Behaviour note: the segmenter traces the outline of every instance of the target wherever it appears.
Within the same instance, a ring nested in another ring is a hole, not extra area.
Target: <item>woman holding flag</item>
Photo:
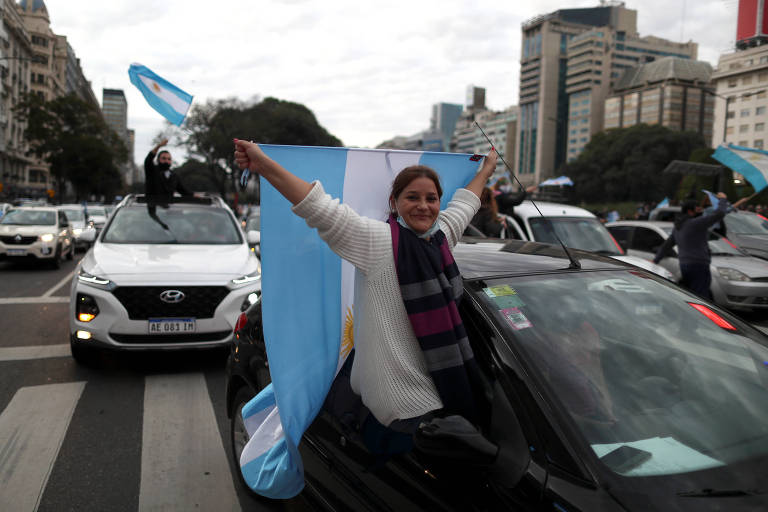
[[[394,180],[389,198],[390,214],[386,221],[364,217],[325,193],[321,182],[310,183],[298,177],[267,156],[256,143],[235,139],[235,159],[240,168],[257,172],[293,204],[292,211],[314,228],[333,251],[356,267],[355,304],[355,355],[351,372],[351,387],[379,423],[397,432],[413,434],[425,415],[440,410],[441,414],[462,416],[474,424],[478,420],[472,385],[477,368],[458,310],[462,281],[451,252],[478,209],[483,188],[495,169],[498,156],[493,148],[477,173],[463,189],[458,189],[445,210],[440,211],[441,187],[438,175],[429,167],[417,165],[404,168]]]

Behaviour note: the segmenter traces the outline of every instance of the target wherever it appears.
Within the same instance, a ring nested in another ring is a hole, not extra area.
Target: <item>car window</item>
[[[636,227],[631,248],[636,250],[655,253],[664,242],[664,238],[652,229],[641,227]]]
[[[99,216],[106,216],[106,211],[101,207],[88,207],[87,210],[89,215],[94,216],[92,215]]]
[[[618,255],[622,253],[606,228],[597,219],[589,218],[563,217],[534,217],[529,219],[535,241],[558,244],[557,238],[552,234],[552,226],[557,235],[567,247],[607,254]]]
[[[62,211],[64,211],[68,219],[72,221],[84,221],[84,214],[82,209],[67,209]]]
[[[602,462],[607,468],[626,476],[676,475],[711,468],[721,468],[768,453],[768,400],[765,395],[768,384],[768,338],[754,330],[748,330],[733,317],[724,318],[687,293],[639,272],[627,270],[494,279],[479,283],[472,291],[488,310],[511,344],[532,368],[553,401],[571,418],[598,459],[625,445],[652,456],[631,468],[615,464],[615,455]]]
[[[103,243],[158,244],[240,244],[242,240],[234,220],[224,209],[204,208],[192,206],[175,205],[171,208],[156,208],[156,219],[151,216],[147,207],[143,206],[124,208],[117,210],[102,239]]]
[[[630,242],[632,234],[633,228],[632,226],[613,226],[608,228],[609,231],[617,241],[625,247],[629,247]]]
[[[66,214],[64,211],[59,211],[59,224],[62,225],[69,222]]]
[[[26,210],[18,210],[12,210],[6,213],[0,221],[1,224],[20,225],[56,225],[56,213],[52,211]]]
[[[253,230],[260,231],[260,218],[257,214],[256,216],[251,216],[247,218],[245,229],[246,232]]]
[[[725,222],[728,232],[739,234],[755,234],[768,235],[768,220],[760,215],[744,213],[730,213],[725,216]]]

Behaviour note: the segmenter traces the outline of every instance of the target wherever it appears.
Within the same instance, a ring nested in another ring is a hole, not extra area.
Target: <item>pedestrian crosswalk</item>
[[[91,510],[83,507],[83,496],[73,498],[67,494],[71,486],[62,483],[71,481],[75,487],[91,489],[97,495],[104,478],[125,480],[109,482],[112,488],[122,487],[139,496],[133,504],[115,503],[111,510],[168,511],[240,511],[241,507],[234,484],[233,470],[228,458],[205,374],[200,372],[186,373],[123,377],[124,382],[114,388],[118,394],[127,379],[132,389],[144,382],[143,403],[139,404],[142,395],[134,393],[128,397],[114,396],[114,402],[127,423],[136,422],[135,438],[117,434],[122,426],[114,425],[115,436],[104,433],[104,423],[89,422],[105,404],[87,405],[86,400],[104,400],[104,388],[111,385],[109,380],[64,382],[19,387],[0,414],[0,512],[33,512],[39,510]],[[28,351],[0,349],[0,362],[39,357],[53,357],[62,347],[46,351],[32,347]],[[109,458],[112,447],[116,457],[141,460],[119,460],[107,470],[99,461],[78,461],[78,457]],[[112,467],[140,468],[139,474],[129,471],[114,473]],[[120,442],[135,443],[140,437],[141,447],[120,447]],[[92,435],[88,434],[95,425],[102,427]],[[97,444],[99,453],[95,454],[93,444]],[[61,449],[66,437],[67,450]],[[104,509],[94,504],[92,510]],[[72,474],[73,463],[78,470]]]

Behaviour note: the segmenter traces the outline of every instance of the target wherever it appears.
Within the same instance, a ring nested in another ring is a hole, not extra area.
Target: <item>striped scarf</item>
[[[391,229],[394,257],[402,296],[409,319],[428,368],[446,412],[463,416],[471,421],[476,419],[475,406],[470,382],[478,370],[458,309],[458,303],[462,294],[462,278],[451,253],[444,233],[440,229],[427,241],[398,223],[393,215],[388,220]]]

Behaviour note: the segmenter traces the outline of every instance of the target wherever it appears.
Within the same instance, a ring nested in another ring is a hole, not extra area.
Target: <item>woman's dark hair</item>
[[[488,187],[484,187],[481,193],[480,199],[481,203],[480,208],[490,211],[495,219],[498,214],[498,207],[492,190]]]
[[[415,165],[404,168],[396,177],[393,181],[390,198],[396,201],[399,196],[403,191],[414,179],[422,177],[430,179],[434,182],[437,192],[438,198],[442,198],[442,190],[438,174],[432,168],[422,165]]]

